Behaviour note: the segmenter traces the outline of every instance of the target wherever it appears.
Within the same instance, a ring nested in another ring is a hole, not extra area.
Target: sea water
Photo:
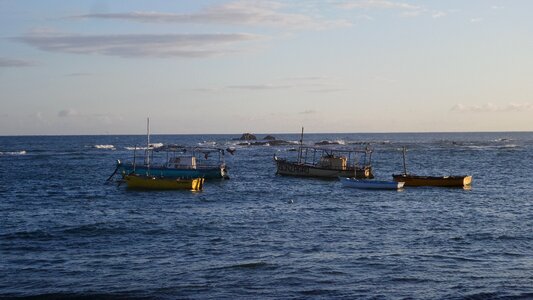
[[[231,180],[207,181],[203,191],[130,191],[123,185],[104,183],[114,170],[116,160],[132,159],[134,146],[145,144],[145,136],[44,136],[0,137],[0,297],[97,298],[158,298],[162,299],[191,298],[229,299],[242,298],[453,299],[533,299],[533,133],[425,133],[421,134],[305,134],[304,143],[310,145],[325,140],[360,149],[370,145],[374,150],[372,160],[376,179],[391,180],[391,174],[403,172],[401,148],[407,147],[407,172],[423,175],[473,175],[472,189],[451,188],[408,188],[398,191],[371,191],[343,188],[338,181],[277,176],[273,156],[295,157],[299,135],[275,135],[280,139],[294,142],[285,146],[245,146],[232,139],[239,135],[155,135],[150,138],[153,143],[236,147],[235,155],[225,155]]]

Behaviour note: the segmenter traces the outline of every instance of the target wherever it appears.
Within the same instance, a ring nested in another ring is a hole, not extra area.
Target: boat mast
[[[302,126],[301,136],[300,139],[299,143],[300,143],[299,147],[298,158],[298,163],[301,163],[302,155],[303,138],[304,131],[304,127]]]
[[[147,145],[145,158],[145,162],[148,167],[149,167],[150,163],[150,127],[149,116],[147,119]]]
[[[407,175],[406,166],[406,148],[407,147],[403,146],[403,152],[402,150],[403,156],[403,161],[404,175]]]

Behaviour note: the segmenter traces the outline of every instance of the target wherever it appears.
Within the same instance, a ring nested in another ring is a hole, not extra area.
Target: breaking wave
[[[25,155],[26,153],[26,151],[24,150],[20,151],[16,151],[6,152],[0,152],[0,155],[13,156],[21,155]]]
[[[116,150],[115,146],[113,145],[107,145],[104,144],[100,145],[94,145],[94,148],[99,149],[105,149],[112,150]]]
[[[145,150],[148,148],[145,146],[125,146],[127,147],[123,147],[127,150]],[[164,146],[164,144],[162,143],[152,143],[149,145],[151,149],[159,148]]]

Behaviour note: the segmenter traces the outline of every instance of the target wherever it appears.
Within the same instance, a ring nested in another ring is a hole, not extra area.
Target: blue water
[[[116,159],[130,159],[134,152],[125,148],[144,143],[145,136],[98,136],[0,137],[0,297],[99,298],[219,299],[252,298],[443,299],[533,299],[533,133],[445,133],[439,134],[309,134],[304,137],[308,145],[326,139],[361,148],[370,142],[374,149],[373,163],[376,179],[391,179],[391,174],[403,171],[400,147],[408,146],[407,167],[410,172],[425,175],[470,174],[474,179],[472,189],[407,188],[402,191],[369,191],[342,188],[339,182],[276,176],[272,155],[291,156],[293,146],[239,146],[231,139],[239,135],[176,135],[152,136],[153,142],[195,145],[206,142],[222,147],[236,146],[235,156],[226,155],[231,180],[207,182],[202,192],[176,191],[155,192],[133,191],[104,181],[113,172]],[[276,135],[282,139],[297,141],[298,135]]]

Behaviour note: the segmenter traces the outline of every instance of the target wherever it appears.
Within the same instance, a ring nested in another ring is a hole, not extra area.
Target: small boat
[[[204,178],[182,179],[184,178],[171,178],[152,176],[145,176],[133,174],[124,176],[124,179],[129,189],[130,188],[140,189],[163,190],[187,190],[198,191],[203,189]]]
[[[291,160],[284,158],[280,158],[274,155],[274,159],[277,169],[276,174],[291,176],[324,178],[351,177],[370,179],[374,177],[372,173],[371,159],[372,151],[368,148],[364,150],[359,150],[325,147],[313,147],[303,146],[303,128],[296,159]]]
[[[398,182],[405,182],[405,186],[425,186],[448,187],[461,187],[470,186],[472,182],[472,176],[466,175],[442,176],[422,176],[410,174],[394,174],[393,179]]]
[[[439,176],[423,176],[411,174],[407,173],[405,154],[407,149],[403,146],[403,160],[404,174],[393,174],[393,179],[397,182],[405,182],[405,186],[423,186],[446,187],[467,187],[471,186],[472,180],[472,176],[468,175],[461,175]]]
[[[388,189],[395,190],[403,188],[405,182],[387,181],[382,181],[370,180],[350,178],[343,177],[339,177],[341,184],[345,187],[364,189]]]

